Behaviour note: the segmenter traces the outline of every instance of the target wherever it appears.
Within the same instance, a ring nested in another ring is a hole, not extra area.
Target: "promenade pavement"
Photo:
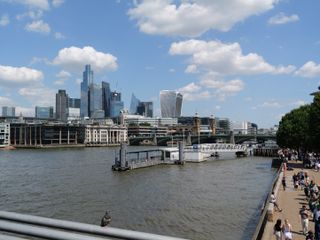
[[[302,162],[289,161],[288,166],[293,168],[293,171],[285,171],[287,188],[284,191],[281,183],[279,190],[277,194],[277,201],[279,205],[282,210],[282,212],[275,211],[273,222],[268,222],[265,228],[262,240],[276,240],[275,236],[273,233],[273,227],[277,219],[281,219],[283,224],[285,219],[288,219],[290,224],[292,225],[293,240],[305,240],[306,236],[303,235],[301,222],[299,212],[302,206],[302,205],[306,205],[308,210],[309,210],[308,204],[304,192],[300,187],[296,191],[294,188],[292,178],[293,174],[302,171],[307,172],[310,178],[310,182],[312,180],[319,185],[320,183],[320,172],[318,172],[313,169],[302,169]],[[313,223],[311,212],[309,211],[310,214],[309,219],[309,230],[312,230],[314,233],[314,221]],[[281,181],[281,179],[278,180]]]

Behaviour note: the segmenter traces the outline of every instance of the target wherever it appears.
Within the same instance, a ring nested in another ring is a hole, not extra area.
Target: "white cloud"
[[[312,61],[309,61],[306,63],[299,69],[295,72],[295,75],[308,78],[319,77],[320,75],[320,64],[316,64],[316,63]]]
[[[169,35],[179,35],[193,37],[198,36],[211,29],[216,29],[222,31],[227,31],[231,29],[233,25],[244,20],[253,15],[258,15],[272,9],[279,0],[261,0],[257,1],[249,0],[233,0],[223,1],[201,0],[194,0],[186,1],[182,0],[178,1],[166,0],[160,0],[148,1],[142,1],[136,2],[135,6],[127,12],[131,19],[136,20],[140,31],[148,34]]]
[[[306,104],[306,102],[302,100],[298,100],[296,101],[291,103],[290,105],[297,106],[297,107],[302,106]]]
[[[36,19],[40,19],[43,15],[43,10],[38,9],[36,10],[32,10],[23,14],[20,14],[16,16],[17,21],[18,20],[21,20],[28,17],[29,18],[34,20]]]
[[[54,7],[58,7],[64,3],[64,0],[52,0],[52,4]]]
[[[65,83],[71,75],[69,72],[63,70],[61,71],[57,74],[56,73],[56,77],[59,78],[53,82],[56,85],[64,85]]]
[[[4,97],[0,96],[0,106],[13,106],[15,105],[13,101],[11,101],[13,100],[7,97]]]
[[[0,26],[7,26],[10,22],[9,16],[7,14],[3,14],[0,19]]]
[[[6,85],[8,86],[19,85],[19,86],[23,85],[39,83],[43,78],[43,73],[40,71],[33,69],[25,67],[16,67],[6,66],[0,65],[0,84]]]
[[[65,39],[66,38],[62,33],[58,32],[57,31],[54,35],[56,39]]]
[[[19,89],[18,93],[23,97],[28,100],[29,100],[30,103],[34,105],[45,106],[53,106],[55,101],[55,90],[46,88],[47,87],[29,87],[27,88],[23,88]]]
[[[35,32],[45,34],[49,34],[51,30],[50,26],[46,23],[41,20],[37,20],[39,21],[33,21],[33,22],[28,24],[25,26],[25,30],[29,31],[30,32]]]
[[[88,46],[81,48],[76,47],[72,46],[72,47],[61,49],[58,54],[53,61],[53,65],[59,65],[70,71],[81,72],[86,64],[91,64],[92,69],[95,71],[112,70],[116,70],[118,66],[117,63],[117,58],[109,53],[105,53],[97,51],[92,47]]]
[[[219,41],[205,41],[192,39],[186,41],[176,42],[172,43],[169,52],[172,55],[190,55],[190,64],[187,68],[186,72],[192,72],[196,69],[197,70],[208,71],[223,75],[236,75],[238,74],[247,75],[269,73],[276,74],[291,73],[296,68],[290,65],[285,67],[281,66],[275,67],[264,60],[263,57],[255,53],[251,53],[244,55],[240,46],[239,43],[223,43]]]
[[[284,13],[282,12],[272,17],[268,20],[268,23],[271,25],[277,25],[286,24],[291,22],[295,22],[300,20],[298,15],[294,14],[288,16]]]
[[[176,71],[176,70],[172,68],[170,69],[169,70],[170,73],[175,73]]]
[[[77,78],[75,81],[76,84],[79,85],[80,85],[83,80],[81,78]]]
[[[280,108],[282,105],[278,102],[274,100],[270,101],[267,101],[260,105],[260,107],[275,108]]]
[[[20,4],[24,5],[30,8],[33,8],[45,10],[49,10],[49,4],[48,0],[8,0],[8,2]]]
[[[192,64],[188,66],[187,67],[185,71],[187,73],[197,73],[198,72],[197,67],[196,65]]]
[[[34,117],[35,115],[35,108],[29,108],[18,106],[16,106],[16,111],[15,109],[16,115],[16,116],[20,116],[21,113],[23,115],[21,116]]]

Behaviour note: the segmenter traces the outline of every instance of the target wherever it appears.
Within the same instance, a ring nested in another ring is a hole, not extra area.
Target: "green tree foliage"
[[[320,149],[320,94],[316,94],[310,108],[310,116],[309,120],[310,132],[311,146],[312,150],[319,151]]]
[[[295,109],[283,116],[279,124],[279,128],[277,134],[277,142],[280,147],[285,147],[298,149],[301,148],[306,149],[310,149],[310,139],[309,128],[311,107],[310,105],[306,105],[296,109]],[[320,113],[320,107],[318,112]],[[320,125],[319,128],[320,131]]]

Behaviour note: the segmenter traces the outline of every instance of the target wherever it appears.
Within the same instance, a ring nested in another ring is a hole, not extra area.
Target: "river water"
[[[0,209],[2,210],[75,221],[99,225],[101,218],[106,210],[110,211],[112,221],[110,226],[186,238],[195,240],[228,239],[250,239],[255,229],[259,216],[261,205],[265,198],[276,170],[271,169],[271,159],[267,158],[251,157],[229,160],[221,160],[198,163],[188,163],[183,166],[171,165],[157,166],[125,172],[112,172],[111,167],[113,163],[116,148],[84,148],[82,149],[55,149],[0,151]]]

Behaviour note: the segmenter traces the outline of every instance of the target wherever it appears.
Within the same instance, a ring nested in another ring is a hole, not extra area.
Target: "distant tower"
[[[166,118],[177,118],[181,116],[182,102],[183,98],[182,94],[176,91],[172,90],[163,90],[161,91],[160,92],[160,97],[161,113],[161,117]]]
[[[15,107],[13,107],[3,106],[2,109],[2,116],[5,117],[15,117]]]
[[[200,135],[200,130],[201,120],[199,116],[198,117],[198,113],[196,113],[193,119],[193,127],[192,131],[193,135]]]
[[[56,119],[62,121],[66,122],[68,117],[68,100],[69,98],[67,92],[66,94],[66,90],[62,90],[60,89],[56,95]]]
[[[209,124],[211,131],[212,135],[215,135],[216,133],[216,126],[215,119],[212,114],[209,119]]]
[[[81,103],[80,110],[80,117],[89,117],[90,112],[89,111],[89,105],[90,107],[89,98],[89,87],[92,83],[93,85],[93,72],[90,65],[86,65],[85,67],[85,71],[83,73],[83,80],[81,83],[81,97],[80,95],[81,100],[80,105]]]

